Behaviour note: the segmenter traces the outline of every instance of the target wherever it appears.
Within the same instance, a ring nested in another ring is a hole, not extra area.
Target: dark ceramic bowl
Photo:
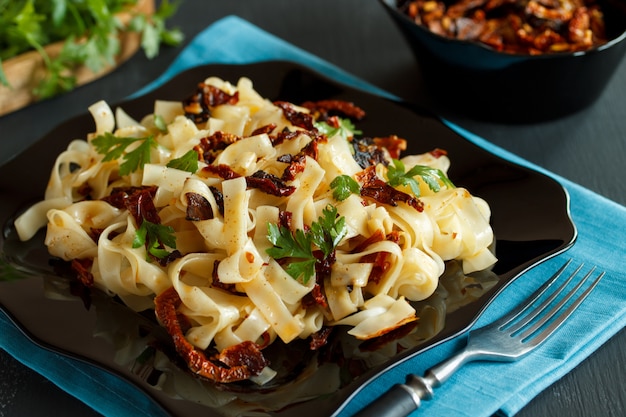
[[[604,12],[608,41],[603,45],[586,51],[554,54],[534,55],[502,53],[478,43],[452,39],[432,33],[426,28],[417,24],[397,8],[397,0],[380,0],[401,30],[415,53],[426,84],[433,99],[441,107],[478,119],[506,122],[533,122],[558,118],[578,111],[590,105],[600,96],[619,65],[626,51],[626,0],[599,0],[600,6]]]

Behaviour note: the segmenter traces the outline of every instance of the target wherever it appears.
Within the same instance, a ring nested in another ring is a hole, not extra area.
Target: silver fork
[[[479,360],[510,362],[518,360],[529,353],[542,343],[559,328],[593,290],[603,276],[603,272],[576,298],[566,307],[567,302],[572,299],[594,272],[595,266],[564,295],[566,288],[582,268],[582,264],[555,290],[535,307],[533,307],[564,272],[572,260],[569,260],[545,283],[525,301],[508,314],[489,325],[469,332],[467,346],[450,358],[428,370],[424,377],[408,375],[405,384],[396,384],[384,394],[355,415],[355,417],[403,417],[420,407],[422,400],[430,400],[433,396],[433,389],[441,385],[466,362]]]

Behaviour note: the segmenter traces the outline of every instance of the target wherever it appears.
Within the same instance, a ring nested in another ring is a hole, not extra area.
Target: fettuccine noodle
[[[446,260],[460,260],[466,273],[487,268],[496,261],[489,247],[493,242],[489,205],[464,189],[440,182],[436,192],[418,175],[419,197],[406,183],[392,187],[410,200],[384,200],[363,189],[373,177],[385,192],[394,150],[372,145],[385,157],[366,167],[355,158],[354,133],[340,130],[324,134],[296,123],[288,114],[316,116],[314,109],[270,102],[254,90],[251,80],[242,77],[236,85],[211,77],[202,84],[234,98],[225,102],[156,102],[154,113],[138,122],[119,109],[116,114],[102,101],[90,107],[97,129],[85,140],[75,140],[56,158],[44,199],[27,210],[14,223],[21,239],[31,239],[40,227],[47,226],[45,242],[51,255],[82,267],[82,280],[116,297],[135,310],[155,309],[154,298],[166,293],[175,301],[176,315],[186,319],[182,328],[186,341],[201,352],[211,348],[220,353],[249,341],[262,348],[278,338],[284,342],[318,336],[326,327],[349,326],[348,333],[361,340],[376,337],[416,319],[416,312],[408,301],[423,301],[435,291]],[[316,244],[309,248],[316,256],[313,276],[289,274],[288,264],[301,261],[302,256],[271,257],[270,224],[285,228],[294,236],[308,233],[329,211],[345,222],[340,239],[323,259]],[[446,173],[450,162],[444,151],[400,158],[406,170],[422,165]],[[146,206],[154,209],[149,221],[172,232],[176,244],[166,244],[163,237],[146,244],[136,244],[148,218]],[[116,154],[108,155],[98,148],[96,138],[133,138],[137,140]],[[362,189],[339,199],[330,184],[338,177],[353,179]],[[251,178],[260,172],[290,190],[280,194],[250,184]],[[122,167],[132,153],[149,140],[154,141],[135,170]],[[187,170],[170,162],[182,160],[190,150],[196,150],[197,169]],[[223,138],[216,146],[207,146],[206,138]],[[269,366],[251,373],[272,376]],[[162,316],[158,318],[167,326],[173,325]],[[206,215],[189,215],[199,209]],[[150,190],[137,197],[136,190]],[[121,194],[123,203],[114,204]],[[197,117],[205,112],[206,121]]]

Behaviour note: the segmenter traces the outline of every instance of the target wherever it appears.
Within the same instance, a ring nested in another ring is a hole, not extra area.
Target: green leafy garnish
[[[162,116],[158,115],[154,115],[154,126],[162,132],[167,132],[167,124]]]
[[[359,194],[360,190],[360,186],[356,180],[351,177],[347,175],[341,175],[332,180],[330,185],[333,190],[333,197],[339,201],[343,201],[348,198],[352,194]]]
[[[192,149],[182,156],[178,158],[172,160],[167,163],[167,167],[173,168],[189,172],[193,174],[198,170],[198,153]]]
[[[323,211],[317,222],[313,222],[307,232],[299,229],[293,233],[286,227],[268,223],[268,239],[274,246],[265,251],[274,259],[294,258],[285,267],[286,272],[295,279],[302,277],[302,281],[306,284],[315,274],[315,268],[316,264],[331,256],[335,249],[347,233],[347,229],[344,216],[337,218],[337,209],[329,204]],[[323,259],[318,259],[314,254],[314,247],[318,248],[323,253]]]
[[[174,249],[176,248],[176,239],[173,228],[169,226],[165,226],[160,224],[156,224],[144,219],[136,233],[132,245],[133,248],[138,248],[142,246],[145,246],[149,254],[150,254],[157,258],[166,258],[170,253],[166,247]]]
[[[99,135],[91,141],[97,152],[104,155],[103,162],[116,160],[122,157],[124,161],[120,166],[119,171],[120,175],[127,175],[137,170],[142,169],[145,164],[150,162],[150,157],[151,149],[157,147],[157,143],[152,135],[144,138],[118,137],[107,131],[104,135]],[[142,142],[136,148],[128,152],[125,151],[130,145],[138,142]]]
[[[391,164],[388,167],[387,176],[389,185],[394,186],[409,186],[416,197],[420,197],[420,190],[418,181],[415,177],[421,178],[433,192],[438,192],[441,188],[442,184],[449,188],[456,188],[450,179],[439,169],[421,165],[416,165],[407,172],[403,163],[399,160],[393,159]]]
[[[137,4],[138,0],[0,0],[0,62],[32,50],[37,51],[43,59],[47,69],[47,75],[35,89],[35,93],[42,99],[73,89],[77,83],[72,71],[83,64],[95,73],[101,70],[107,65],[113,64],[120,50],[119,34],[123,30],[118,14]],[[150,59],[158,53],[160,44],[177,45],[182,41],[182,34],[178,29],[170,30],[165,28],[165,20],[174,14],[178,4],[163,0],[156,12],[150,15],[135,12],[128,29],[141,33],[144,52]],[[43,47],[56,42],[64,42],[60,55],[52,57],[47,54]],[[0,83],[9,87],[9,80],[0,68]]]
[[[330,138],[338,134],[342,136],[347,139],[347,138],[362,134],[363,131],[357,130],[355,126],[350,119],[344,118],[338,118],[339,122],[339,126],[337,127],[332,126],[326,122],[315,122],[314,125],[320,133],[324,134]]]

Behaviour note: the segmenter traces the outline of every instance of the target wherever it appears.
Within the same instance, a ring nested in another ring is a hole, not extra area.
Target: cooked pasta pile
[[[416,319],[416,312],[408,301],[420,301],[432,295],[448,260],[460,260],[466,273],[487,268],[496,261],[489,248],[493,241],[488,204],[455,185],[445,176],[450,162],[444,150],[399,158],[407,143],[398,137],[366,138],[352,124],[364,114],[353,104],[335,101],[297,104],[270,101],[257,94],[250,80],[242,77],[235,86],[218,78],[207,78],[192,96],[181,102],[156,102],[154,113],[136,122],[119,108],[115,114],[104,101],[90,107],[97,129],[85,140],[74,140],[55,162],[43,201],[32,206],[14,222],[21,239],[31,239],[40,227],[48,226],[45,241],[51,255],[69,261],[83,284],[93,286],[119,298],[134,310],[156,309],[157,317],[172,335],[185,335],[175,345],[194,372],[222,383],[255,377],[262,382],[272,377],[271,367],[262,359],[262,349],[278,338],[286,344],[298,338],[311,338],[312,348],[320,347],[332,326],[349,326],[348,333],[361,340],[377,337]],[[255,364],[240,358],[245,355],[258,359]]]

